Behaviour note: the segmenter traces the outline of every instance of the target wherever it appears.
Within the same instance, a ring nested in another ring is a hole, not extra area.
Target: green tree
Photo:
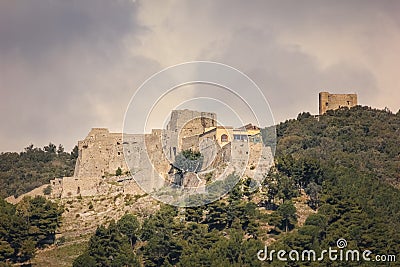
[[[8,242],[4,240],[0,240],[0,261],[5,261],[6,259],[10,259],[14,254],[15,251]]]
[[[277,212],[282,218],[282,229],[284,229],[286,233],[287,232],[294,227],[297,221],[296,212],[296,208],[291,201],[287,201],[282,204],[278,207]]]
[[[40,196],[33,197],[35,198],[25,197],[17,206],[17,211],[26,222],[29,226],[29,234],[38,245],[41,246],[47,243],[53,243],[55,239],[55,232],[57,228],[61,222],[61,215],[63,210],[59,208],[57,204],[51,202]]]
[[[42,247],[46,244],[52,244],[54,241],[54,234],[57,226],[59,225],[62,211],[58,206],[42,197],[38,196],[34,198],[26,197],[15,206],[6,202],[6,201],[0,198],[0,259],[4,261],[18,262],[30,260],[35,254],[36,249]]]
[[[117,225],[119,232],[128,237],[131,246],[132,248],[136,240],[139,233],[140,227],[139,221],[137,220],[136,216],[133,215],[128,213],[129,214],[126,214],[118,220]]]
[[[175,157],[175,161],[173,165],[179,169],[184,172],[197,172],[202,169],[203,157],[200,152],[189,149],[190,150],[185,150],[180,153]]]
[[[166,265],[164,266],[173,265],[180,261],[179,260],[180,256],[182,252],[182,246],[180,243],[179,239],[174,237],[170,229],[160,229],[156,234],[151,236],[144,248],[143,254],[145,259],[146,266],[159,266]]]
[[[35,249],[36,241],[30,238],[25,240],[24,240],[21,245],[21,247],[19,250],[19,255],[18,255],[22,260],[23,261],[29,260],[34,257],[35,253]]]
[[[50,142],[49,145],[44,147],[44,151],[50,153],[54,154],[56,153],[56,149],[57,149],[56,145],[54,145],[54,144]]]
[[[118,230],[118,228],[114,221],[111,222],[108,228],[102,226],[98,227],[94,235],[89,239],[88,255],[92,257],[98,265],[103,266],[135,266],[137,260],[133,252],[129,241],[127,237],[123,236]],[[118,265],[114,264],[118,263]]]
[[[87,253],[84,253],[79,256],[73,261],[73,267],[95,267],[97,266],[96,261],[94,258]]]
[[[50,195],[52,192],[52,187],[53,186],[49,185],[43,189],[43,194],[46,195]]]
[[[309,183],[305,191],[309,196],[310,198],[309,202],[309,206],[314,209],[317,209],[319,205],[320,201],[319,198],[322,191],[322,186],[319,185],[314,182],[310,182],[312,183]]]
[[[77,145],[75,145],[73,149],[74,150],[72,150],[70,155],[72,159],[77,159],[79,155],[79,150]]]
[[[278,188],[278,192],[277,194],[279,198],[285,202],[290,200],[294,197],[298,196],[298,189],[295,184],[293,179],[284,174],[278,173],[276,176]]]
[[[349,248],[367,249],[387,254],[391,253],[396,254],[400,247],[398,230],[400,218],[400,204],[398,185],[398,165],[397,160],[393,160],[400,152],[398,129],[400,124],[397,116],[386,110],[380,110],[358,106],[353,108],[330,111],[317,119],[306,116],[299,116],[298,120],[289,120],[277,126],[278,140],[277,157],[279,171],[290,178],[310,196],[310,206],[318,207],[318,215],[323,217],[310,216],[303,227],[282,239],[282,246],[305,248],[313,247],[323,249],[335,243],[338,237],[345,237],[349,242]]]
[[[214,229],[218,230],[222,230],[223,229],[227,226],[228,222],[228,216],[226,211],[228,207],[227,206],[224,202],[219,201],[211,203],[207,207],[208,211],[205,222],[206,223],[208,224],[210,231]]]
[[[57,149],[57,154],[59,155],[64,153],[64,146],[63,148],[62,144],[59,144],[58,148]]]
[[[197,223],[202,222],[203,218],[203,208],[201,207],[189,207],[185,208],[185,219],[188,221],[195,222]]]

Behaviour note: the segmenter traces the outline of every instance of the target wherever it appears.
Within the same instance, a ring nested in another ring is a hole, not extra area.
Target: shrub
[[[52,187],[53,186],[49,185],[43,189],[43,194],[46,195],[50,195],[52,192]]]

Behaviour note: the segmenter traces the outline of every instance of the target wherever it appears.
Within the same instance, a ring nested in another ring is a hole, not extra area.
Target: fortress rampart
[[[189,110],[174,110],[171,114],[171,118],[165,129],[154,129],[151,133],[142,134],[111,133],[105,128],[93,128],[84,140],[78,142],[79,153],[73,177],[58,178],[51,181],[53,188],[53,195],[59,197],[86,196],[102,194],[110,189],[110,178],[114,184],[125,180],[123,189],[128,188],[131,193],[141,193],[135,181],[137,181],[147,189],[158,188],[171,182],[171,164],[180,151],[189,149],[200,151],[204,157],[203,166],[210,168],[218,168],[231,162],[236,166],[243,165],[246,175],[250,177],[258,177],[262,180],[262,176],[273,163],[271,149],[262,145],[259,128],[251,125],[236,130],[231,127],[226,128],[218,126],[215,113],[193,111]],[[115,173],[120,169],[123,178],[118,178]],[[257,170],[255,166],[261,166]],[[233,166],[231,171],[235,171]]]

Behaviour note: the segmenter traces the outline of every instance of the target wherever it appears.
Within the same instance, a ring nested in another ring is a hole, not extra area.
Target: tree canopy
[[[55,239],[55,233],[57,228],[61,222],[61,215],[63,211],[57,204],[47,200],[43,197],[38,196],[33,198],[29,197],[24,197],[22,201],[15,205],[8,203],[0,198],[0,260],[16,262],[30,260],[35,254],[35,249],[40,248],[48,244],[52,244]]]
[[[13,195],[16,197],[44,184],[48,183],[50,179],[57,177],[71,176],[73,173],[78,152],[77,147],[75,147],[71,153],[65,152],[63,146],[59,145],[58,149],[54,144],[50,143],[42,149],[31,145],[30,145],[21,153],[11,152],[0,153],[0,197],[4,198]]]

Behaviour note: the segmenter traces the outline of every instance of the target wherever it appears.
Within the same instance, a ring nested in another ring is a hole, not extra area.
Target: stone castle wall
[[[185,109],[187,110],[174,110],[172,111],[170,120],[166,127],[163,131],[162,144],[166,155],[170,161],[174,161],[175,157],[179,151],[195,147],[198,145],[194,142],[199,142],[198,136],[205,132],[207,128],[216,126],[217,124],[216,113],[194,111]]]
[[[79,154],[74,174],[75,177],[101,177],[108,174],[115,174],[116,170],[120,167],[124,172],[128,171],[123,154],[123,134],[111,133],[106,128],[93,128],[85,139],[78,142],[78,148]]]
[[[171,118],[167,126],[166,131],[175,131],[177,132],[182,131],[183,138],[190,135],[199,134],[203,133],[205,128],[211,127],[215,127],[217,123],[216,117],[216,113],[205,112],[201,112],[189,110],[173,110],[171,114]]]
[[[331,94],[327,92],[320,92],[319,95],[319,115],[325,114],[327,110],[333,110],[338,109],[343,107],[347,107],[349,108],[357,105],[357,94]]]
[[[74,176],[55,179],[50,182],[53,188],[53,196],[62,197],[86,196],[102,194],[111,190],[110,179],[115,182],[120,183],[119,179],[125,180],[123,189],[132,192],[142,192],[141,188],[147,192],[157,189],[171,182],[170,172],[171,164],[180,150],[187,149],[199,150],[205,156],[203,165],[212,168],[219,168],[230,161],[234,163],[231,171],[243,167],[247,164],[246,175],[254,175],[254,169],[250,170],[249,166],[256,166],[265,148],[261,143],[256,144],[251,142],[231,142],[221,147],[216,140],[217,130],[216,114],[186,110],[174,110],[171,114],[171,118],[165,130],[157,129],[148,134],[133,134],[111,133],[105,128],[93,128],[84,140],[78,142],[79,155],[77,161]],[[271,157],[266,158],[263,166],[271,166]],[[118,168],[122,170],[123,176],[114,177]],[[250,162],[242,160],[248,157]],[[141,189],[137,186],[136,181],[140,184]]]

